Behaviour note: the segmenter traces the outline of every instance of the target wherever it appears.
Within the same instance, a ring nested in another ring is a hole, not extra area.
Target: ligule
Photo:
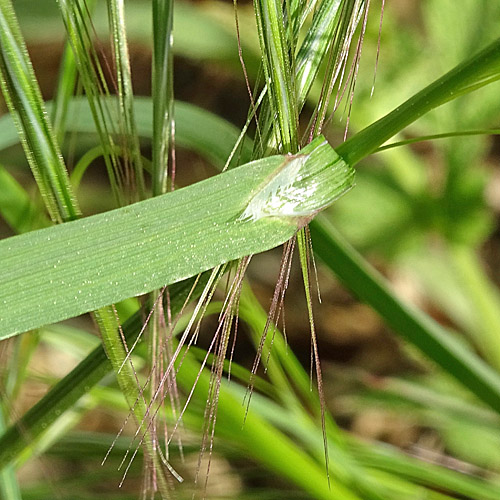
[[[287,155],[269,177],[263,185],[259,186],[241,215],[239,220],[248,221],[255,221],[265,217],[274,217],[293,220],[301,227],[314,217],[318,212],[329,206],[352,187],[354,183],[354,170],[341,159],[321,135],[295,155]]]

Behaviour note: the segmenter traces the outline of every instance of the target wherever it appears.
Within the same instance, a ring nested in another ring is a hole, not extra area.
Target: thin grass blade
[[[10,464],[2,468],[0,466],[0,495],[3,500],[22,500],[20,485],[16,477],[16,471],[13,465]],[[6,412],[3,403],[0,407],[0,435],[4,433],[7,427],[6,425],[5,418]]]
[[[145,185],[141,153],[134,112],[134,98],[128,48],[124,7],[124,0],[108,0],[108,8],[116,75],[117,93],[119,104],[122,127],[120,132],[124,134],[122,141],[128,146],[124,149],[131,159],[127,158],[132,164],[135,175],[135,182],[139,200],[145,198]]]
[[[105,152],[104,159],[111,186],[116,203],[120,206],[125,204],[125,191],[127,175],[116,153],[115,140],[120,136],[115,124],[123,121],[114,122],[111,118],[109,109],[101,98],[110,94],[105,76],[93,41],[94,36],[90,13],[93,3],[88,3],[84,0],[69,1],[65,0],[58,0],[59,5],[67,33],[68,39],[72,47],[80,78],[87,97],[98,135]]]
[[[153,117],[152,190],[154,196],[165,193],[167,189],[168,165],[172,163],[170,153],[173,148],[173,135],[174,129],[173,125],[174,115],[173,86],[173,54],[172,50],[173,0],[153,0],[153,72],[152,81]],[[174,184],[175,168],[172,164],[172,187]]]
[[[66,169],[47,116],[42,98],[15,15],[11,0],[0,0],[0,74],[2,90],[15,124],[32,171],[51,218],[56,222],[72,220],[78,218],[79,212],[76,200],[73,195]]]
[[[55,97],[50,112],[53,127],[59,144],[63,144],[67,122],[69,103],[74,94],[77,78],[77,70],[71,46],[67,43],[65,47],[60,65],[57,87],[55,93]]]
[[[430,111],[456,98],[479,89],[500,79],[500,39],[497,39],[485,48],[469,58],[429,85],[385,116],[352,137],[337,148],[338,152],[349,164],[353,166],[370,154],[389,139],[419,118]]]
[[[308,30],[302,43],[297,55],[297,64],[295,76],[297,82],[298,96],[298,106],[301,110],[305,101],[326,54],[327,54],[329,46],[334,37],[336,31],[340,32],[339,17],[341,12],[342,0],[324,0],[318,7],[314,14],[311,27]]]
[[[295,51],[288,46],[282,4],[279,0],[258,0],[254,4],[262,56],[265,82],[268,87],[271,116],[271,121],[277,120],[278,125],[275,130],[277,137],[276,149],[280,152],[297,152],[299,147],[298,132],[298,114],[294,72],[295,63],[294,61]]]

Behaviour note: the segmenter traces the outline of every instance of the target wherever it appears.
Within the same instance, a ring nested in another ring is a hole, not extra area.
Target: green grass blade
[[[153,55],[152,98],[154,103],[153,110],[153,120],[152,187],[153,195],[165,194],[167,187],[168,166],[170,162],[170,151],[173,146],[173,122],[174,118],[173,85],[173,63],[172,40],[173,12],[173,0],[153,0]]]
[[[463,130],[449,132],[437,134],[432,134],[424,136],[420,136],[395,142],[379,147],[375,152],[380,152],[402,146],[441,139],[456,137],[479,136],[483,136],[500,135],[500,129],[490,128],[492,129]]]
[[[10,0],[0,0],[0,75],[2,91],[11,112],[27,158],[51,218],[57,222],[73,220],[79,216],[79,210],[71,189],[66,169],[47,116],[42,98]]]
[[[297,65],[295,77],[297,82],[299,109],[302,108],[313,83],[319,71],[322,62],[325,56],[336,27],[338,19],[338,13],[341,6],[341,0],[324,0],[318,7],[314,15],[311,27],[308,30],[299,51],[297,55]]]
[[[22,500],[20,487],[16,477],[15,467],[9,464],[3,468],[0,467],[0,497],[4,500]],[[4,409],[3,405],[0,405],[0,435],[4,433],[6,428],[4,414]]]
[[[90,165],[96,160],[106,154],[105,148],[99,145],[86,151],[86,153],[82,155],[78,161],[75,165],[70,176],[71,181],[75,191],[77,191],[81,183],[82,178]],[[120,154],[121,152],[120,148],[116,147],[116,154]]]
[[[107,102],[100,97],[109,95],[109,90],[93,41],[93,32],[90,19],[90,8],[84,0],[77,0],[69,2],[65,0],[58,0],[59,6],[67,33],[74,55],[79,74],[90,108],[98,135],[101,143],[106,152],[104,159],[111,186],[116,203],[120,206],[125,204],[125,192],[122,166],[118,157],[114,153],[116,147],[112,136],[119,137],[115,124],[122,122],[119,112],[119,103],[116,103],[118,121],[112,120],[109,115],[111,111],[106,107]]]
[[[67,122],[68,114],[68,105],[74,93],[77,80],[77,70],[71,46],[67,43],[65,47],[62,59],[60,65],[58,81],[53,104],[50,113],[54,130],[59,144],[63,144]]]
[[[494,371],[473,353],[465,348],[428,316],[399,300],[373,268],[350,246],[340,236],[325,220],[312,222],[310,227],[316,253],[332,272],[336,274],[343,283],[362,300],[370,304],[399,335],[420,349],[423,353],[470,390],[481,400],[493,408],[496,412],[500,412],[500,375]]]
[[[352,170],[343,163],[324,139],[320,138],[304,149],[295,160],[280,156],[270,157],[224,173],[186,188],[126,207],[58,226],[6,239],[0,242],[1,277],[0,282],[0,338],[100,308],[126,298],[142,294],[189,277],[228,261],[263,251],[281,244],[292,236],[303,219],[312,216],[327,204],[324,188],[328,187],[332,202],[353,183]],[[311,173],[315,165],[322,166],[316,176],[305,176],[303,188],[292,183],[291,190],[270,189],[270,209],[280,208],[283,201],[282,213],[262,211],[262,216],[253,221],[241,217],[249,203],[274,183],[282,172],[299,159],[301,168],[294,174]],[[295,193],[300,199],[316,184],[316,177],[321,179],[319,205],[311,205],[311,198],[306,198],[308,214],[287,211]]]
[[[123,0],[108,0],[108,8],[115,65],[117,88],[121,121],[123,130],[121,131],[124,135],[124,142],[127,146],[125,149],[130,157],[135,175],[136,188],[140,199],[145,198],[145,185],[141,153],[138,135],[137,135],[135,118],[134,113],[134,99],[126,29],[124,6]]]
[[[342,84],[347,89],[350,84],[349,80],[354,81],[356,77],[356,71],[350,72],[346,69],[348,61],[349,50],[358,24],[365,15],[370,3],[363,0],[345,0],[340,8],[339,17],[334,20],[333,31],[326,39],[328,42],[327,50],[324,55],[328,55],[327,63],[322,84],[322,88],[315,111],[314,120],[312,126],[312,136],[317,135],[322,129],[329,107],[331,95],[336,84],[338,83],[339,95],[343,94]],[[359,56],[359,50],[354,56],[354,60],[352,64],[356,66],[356,60]],[[342,82],[347,72],[347,81]]]
[[[298,132],[298,115],[295,82],[293,77],[294,59],[294,51],[288,46],[284,23],[282,2],[277,0],[258,0],[254,3],[264,68],[265,81],[268,86],[268,92],[270,107],[272,113],[271,120],[277,119],[275,130],[277,137],[277,143],[275,147],[281,152],[297,152],[299,147]]]
[[[495,369],[500,370],[500,325],[498,320],[500,311],[500,298],[498,292],[484,272],[474,249],[462,245],[450,248],[450,257],[453,267],[469,303],[473,305],[476,312],[474,320],[477,348]]]
[[[481,51],[460,64],[399,106],[393,111],[355,135],[337,148],[338,152],[350,165],[354,165],[373,152],[386,141],[425,114],[435,108],[460,96],[471,92],[500,79],[500,39],[497,39]]]

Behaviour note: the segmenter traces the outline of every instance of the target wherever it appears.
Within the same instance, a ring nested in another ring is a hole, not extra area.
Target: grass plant
[[[105,457],[117,484],[144,497],[375,499],[495,499],[500,495],[499,466],[490,443],[500,442],[499,294],[480,264],[477,249],[490,236],[492,213],[483,200],[484,178],[468,165],[486,157],[485,136],[499,127],[500,41],[486,29],[475,50],[461,51],[424,83],[415,76],[415,88],[381,113],[371,100],[373,78],[366,78],[359,64],[364,39],[377,48],[379,10],[367,0],[254,0],[252,8],[207,1],[206,5],[160,0],[149,2],[47,0],[46,22],[65,28],[66,43],[52,102],[44,101],[21,29],[36,15],[24,1],[0,0],[0,83],[9,114],[0,117],[0,212],[11,233],[0,241],[0,338],[2,345],[0,424],[0,495],[7,500],[48,497],[46,481],[25,484],[22,478],[24,464],[56,456],[75,461],[86,449],[91,466]],[[374,309],[402,342],[417,371],[408,377],[376,377],[346,369],[359,390],[345,398],[350,408],[366,409],[378,404],[399,417],[410,407],[419,425],[436,431],[452,458],[474,474],[423,460],[375,441],[366,443],[338,425],[321,368],[321,334],[313,318],[323,313],[312,301],[316,271],[313,252],[325,272],[336,275],[346,289]],[[211,60],[240,75],[241,87],[249,90],[249,107],[242,133],[224,119],[194,105],[175,100],[174,53],[190,58]],[[311,377],[286,342],[284,302],[295,248],[299,255],[311,341]],[[448,10],[440,11],[439,0],[427,0],[421,8],[423,23],[435,42],[447,47],[443,32],[458,46],[467,45],[467,30],[454,34],[443,18],[487,24],[500,10],[489,0],[465,2],[462,13],[447,0]],[[362,253],[381,256],[397,269],[421,269],[420,284],[449,322],[440,322],[399,295]],[[285,244],[269,313],[261,306],[246,275],[251,256]],[[82,187],[93,163],[102,159],[113,203],[100,215],[81,214],[87,204]],[[129,42],[152,38],[152,97],[135,96]],[[78,364],[59,380],[45,379],[31,367],[35,356],[45,346],[74,353]],[[222,172],[186,187],[176,186],[185,165],[176,157],[178,148],[188,149]],[[235,467],[221,479],[237,476],[240,484],[221,492],[213,490],[211,477],[225,461],[251,461],[266,488],[244,487],[253,481]],[[445,166],[437,189],[421,158],[407,144],[445,135],[437,143]],[[103,408],[124,422],[116,437],[103,431],[98,437],[77,425],[95,407]],[[61,498],[89,498],[100,485],[90,485],[79,472],[56,485]],[[232,360],[240,322],[245,325],[256,354],[253,366],[245,367]],[[23,387],[38,379],[52,387],[21,416],[14,408]],[[344,107],[350,128],[335,146],[332,116]],[[215,316],[217,325],[205,349],[197,347],[203,318]],[[405,46],[389,11],[392,43],[417,56],[417,48]],[[421,259],[427,240],[438,241],[435,258]],[[90,312],[101,337],[97,343],[90,321],[66,321]],[[16,180],[27,162],[35,183]],[[356,110],[355,84],[366,112],[361,117]],[[126,476],[143,478],[140,488],[127,487]],[[459,434],[478,441],[477,450],[468,449]],[[383,167],[370,173],[366,166],[377,157]],[[372,218],[384,202],[387,209],[378,222]],[[377,92],[384,92],[391,82],[378,79]],[[177,26],[190,26],[190,41]],[[199,43],[196,32],[207,34],[207,44]],[[462,103],[475,98],[475,113]],[[101,39],[104,31],[111,37],[108,49]],[[77,158],[72,172],[66,167],[73,155]],[[137,457],[143,458],[143,472],[137,471]],[[463,106],[464,126],[456,125]],[[415,69],[404,67],[399,80]],[[397,144],[382,153],[388,140]],[[99,494],[113,496],[104,486]]]

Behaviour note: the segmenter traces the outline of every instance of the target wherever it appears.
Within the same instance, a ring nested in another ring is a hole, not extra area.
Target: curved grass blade
[[[483,136],[500,135],[500,129],[495,129],[462,130],[427,135],[414,137],[387,144],[379,147],[375,152],[376,153],[402,146],[423,142],[454,137]]]

